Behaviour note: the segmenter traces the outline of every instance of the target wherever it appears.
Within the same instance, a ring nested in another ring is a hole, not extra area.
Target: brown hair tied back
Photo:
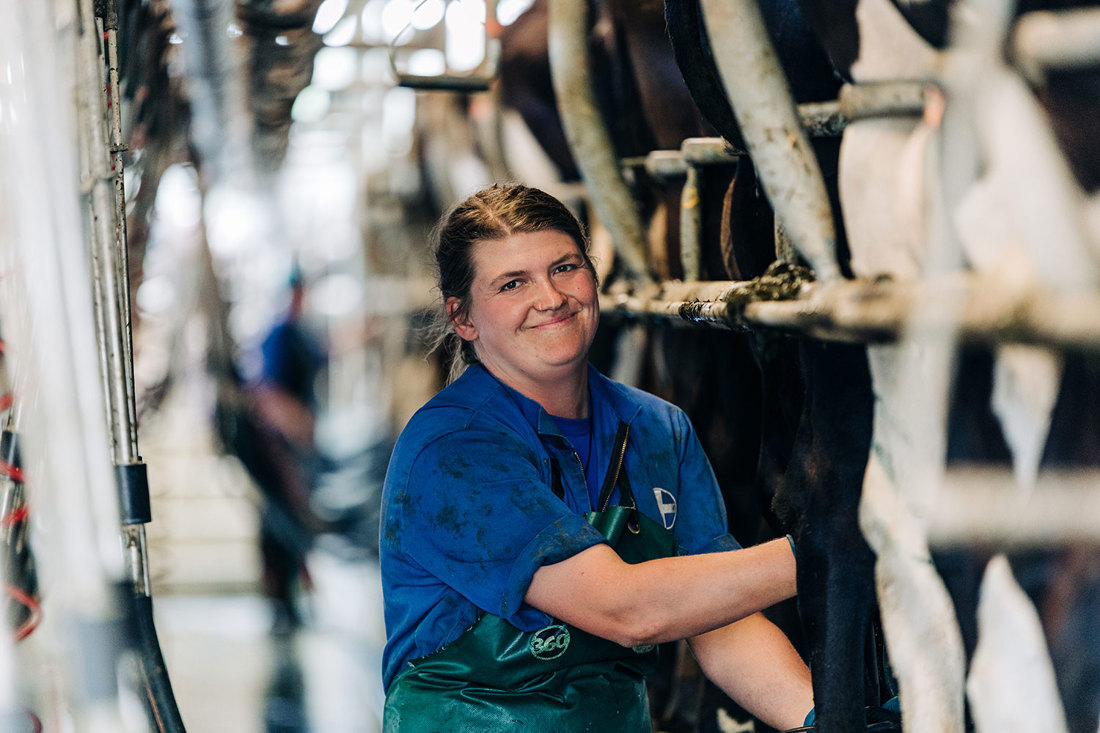
[[[432,329],[432,348],[443,346],[453,357],[449,378],[454,379],[469,365],[479,361],[473,345],[459,337],[453,326],[453,319],[464,316],[468,312],[470,291],[475,275],[471,252],[473,245],[478,242],[504,239],[514,234],[544,231],[558,231],[571,237],[577,244],[587,267],[595,278],[595,270],[589,255],[589,243],[582,224],[562,202],[544,191],[519,184],[495,184],[473,194],[446,213],[432,234],[432,249],[436,264],[437,285],[441,295]],[[455,313],[449,317],[444,304],[453,296],[461,303]]]

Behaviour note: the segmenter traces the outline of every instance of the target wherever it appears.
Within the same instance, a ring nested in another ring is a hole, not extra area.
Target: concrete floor
[[[381,651],[384,640],[381,591],[377,565],[363,539],[321,535],[306,562],[312,588],[298,595],[304,626],[289,635],[272,632],[272,609],[260,593],[259,494],[235,459],[220,454],[202,410],[201,384],[184,385],[142,430],[141,442],[153,496],[153,522],[147,526],[155,615],[161,646],[180,712],[189,733],[374,733],[381,729]],[[349,491],[363,491],[361,474],[348,479]],[[370,435],[370,425],[358,425],[349,433]]]
[[[381,602],[376,565],[318,557],[309,562],[316,588],[306,605],[310,607],[304,628],[289,634],[276,634],[271,631],[272,613],[266,601],[255,594],[155,596],[155,611],[162,648],[180,712],[188,731],[203,733],[371,733],[381,730],[382,695],[380,669],[382,643]]]

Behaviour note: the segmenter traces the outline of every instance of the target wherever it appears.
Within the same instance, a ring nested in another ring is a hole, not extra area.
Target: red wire
[[[24,521],[29,517],[29,510],[27,506],[22,506],[12,511],[12,512],[0,519],[0,526],[6,527],[15,525],[19,522]]]
[[[35,599],[18,587],[11,585],[6,585],[6,591],[10,597],[30,610],[31,614],[30,618],[14,632],[14,641],[18,642],[25,638],[36,629],[42,619],[41,608]]]
[[[20,483],[24,483],[24,477],[23,470],[20,468],[4,461],[0,460],[0,474]]]
[[[29,710],[25,710],[25,712],[32,724],[33,728],[33,733],[42,733],[43,729],[42,723],[38,716],[33,712]]]

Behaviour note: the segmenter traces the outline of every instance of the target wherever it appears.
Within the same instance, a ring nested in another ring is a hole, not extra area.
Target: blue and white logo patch
[[[671,530],[675,523],[677,515],[677,505],[676,498],[668,491],[659,487],[654,487],[653,491],[664,528]]]

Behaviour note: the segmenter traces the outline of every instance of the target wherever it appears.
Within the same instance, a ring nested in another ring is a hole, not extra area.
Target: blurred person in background
[[[296,584],[308,585],[305,558],[316,523],[310,507],[310,496],[318,470],[318,455],[315,444],[315,426],[318,403],[316,383],[326,364],[325,351],[321,341],[306,324],[304,317],[306,283],[300,270],[294,268],[288,284],[289,304],[267,333],[261,344],[262,368],[260,377],[251,390],[254,410],[267,440],[273,444],[268,456],[272,471],[269,481],[260,481],[266,497],[261,513],[260,544],[263,567],[263,591],[273,604],[275,631],[287,631],[300,625],[301,619],[294,601]]]

